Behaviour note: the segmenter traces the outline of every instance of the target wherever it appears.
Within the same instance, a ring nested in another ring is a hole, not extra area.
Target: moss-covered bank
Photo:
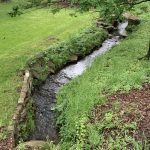
[[[36,85],[40,83],[45,80],[50,73],[54,73],[58,70],[63,67],[68,63],[71,62],[76,61],[81,58],[82,58],[93,51],[96,47],[99,47],[106,38],[108,34],[107,33],[104,29],[96,27],[92,27],[87,29],[76,35],[71,37],[68,41],[60,43],[57,46],[51,47],[43,52],[39,54],[32,59],[28,62],[28,68],[29,66],[31,72],[34,79],[34,82]]]

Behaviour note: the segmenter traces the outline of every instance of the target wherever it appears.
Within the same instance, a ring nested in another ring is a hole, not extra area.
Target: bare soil
[[[0,150],[12,150],[12,141],[13,141],[11,137],[12,136],[8,136],[7,138],[0,139]],[[0,128],[0,133],[6,132],[4,130],[6,129],[3,127]]]
[[[105,112],[107,112],[113,108],[115,103],[119,105],[116,114],[118,114],[114,117],[118,117],[124,123],[128,123],[135,122],[137,123],[137,127],[136,130],[132,135],[135,139],[140,140],[142,140],[144,134],[148,142],[149,145],[150,143],[150,84],[146,83],[142,86],[142,89],[134,89],[127,93],[123,92],[117,92],[114,94],[110,96],[108,96],[108,100],[105,104],[96,106],[93,112],[93,115],[90,121],[92,123],[94,123],[100,120],[103,116]],[[109,131],[107,131],[107,134],[109,134]]]

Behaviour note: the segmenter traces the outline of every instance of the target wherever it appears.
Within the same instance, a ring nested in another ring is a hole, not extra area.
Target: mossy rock
[[[47,142],[45,141],[36,140],[32,140],[32,141],[25,142],[18,145],[15,149],[16,150],[20,150],[21,148],[24,149],[22,148],[26,149],[26,147],[30,147],[35,149],[39,149],[43,147]]]

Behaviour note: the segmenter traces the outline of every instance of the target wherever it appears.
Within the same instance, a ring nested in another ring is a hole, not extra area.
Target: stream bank
[[[34,136],[32,133],[35,128],[34,125],[34,108],[32,105],[32,98],[33,88],[37,87],[43,83],[44,83],[48,75],[53,75],[68,64],[74,62],[84,57],[88,54],[92,52],[95,48],[102,44],[108,35],[108,34],[104,29],[91,26],[93,27],[88,28],[77,34],[69,38],[67,41],[59,43],[58,45],[51,47],[35,56],[32,58],[27,62],[26,71],[25,71],[23,83],[20,95],[16,109],[11,122],[8,128],[12,141],[12,147],[14,147],[21,142],[31,140]],[[44,137],[44,139],[48,139],[48,137]],[[30,106],[29,108],[27,107]]]
[[[66,67],[57,73],[49,76],[51,77],[46,80],[47,85],[45,84],[35,90],[35,92],[33,95],[33,103],[35,108],[36,114],[35,112],[36,118],[36,125],[35,132],[27,139],[42,140],[53,140],[56,144],[59,140],[58,137],[58,133],[55,124],[56,118],[55,113],[53,109],[56,103],[55,98],[56,94],[61,87],[75,77],[81,74],[87,67],[91,65],[95,58],[99,55],[110,49],[113,45],[117,44],[119,40],[119,36],[115,36],[115,35],[111,38],[104,41],[107,35],[103,29],[99,28],[90,28],[80,34],[75,38],[74,36],[68,43],[61,43],[59,46],[53,47],[37,56],[37,57],[28,63],[30,69],[29,72],[31,73],[33,81],[38,80],[38,81],[42,79],[44,81],[48,73],[46,72],[53,73],[61,68],[68,62],[72,61],[74,62],[88,54],[96,47],[103,46],[99,50],[95,51],[84,59],[73,65]],[[76,60],[69,60],[73,56],[77,56]],[[55,53],[56,58],[50,55]],[[63,62],[57,60],[62,60],[60,59],[64,57]],[[15,141],[21,141],[15,137]],[[24,109],[27,106],[23,104]],[[20,113],[17,115],[22,115],[22,112]],[[25,100],[29,98],[25,97]],[[32,133],[29,130],[28,133]],[[82,41],[80,44],[79,40]],[[20,132],[17,128],[19,127],[15,128]],[[20,122],[19,120],[16,122]],[[26,132],[24,129],[24,133]],[[48,85],[51,84],[51,86]],[[14,133],[17,134],[19,133]]]
[[[85,59],[80,60],[76,63],[68,66],[61,70],[56,74],[52,75],[49,76],[44,84],[37,89],[35,91],[33,95],[33,101],[36,111],[35,115],[35,119],[36,129],[33,135],[32,139],[37,140],[44,140],[48,139],[57,143],[59,140],[59,136],[58,131],[56,127],[56,114],[54,109],[56,102],[56,95],[58,92],[60,88],[61,88],[71,80],[80,75],[85,71],[87,67],[91,66],[92,63],[96,58],[112,48],[115,45],[119,43],[119,40],[120,36],[115,36],[115,35],[111,37],[113,38],[109,38],[105,40],[100,48],[84,58]]]

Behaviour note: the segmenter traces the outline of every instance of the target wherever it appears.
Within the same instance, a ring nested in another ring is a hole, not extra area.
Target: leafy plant
[[[138,61],[137,58],[147,50],[147,44],[149,37],[150,32],[148,28],[149,26],[149,22],[144,22],[138,26],[137,30],[133,33],[127,38],[119,44],[111,49],[110,51],[95,60],[91,67],[86,70],[82,75],[76,78],[61,89],[57,95],[57,105],[61,107],[59,114],[58,121],[60,129],[61,138],[63,142],[71,147],[75,144],[76,127],[76,120],[82,116],[89,117],[93,113],[91,112],[97,103],[101,104],[107,101],[107,95],[103,95],[106,93],[112,94],[116,91],[127,91],[133,88],[140,88],[142,83],[146,80],[148,82],[150,79],[148,75],[149,71],[149,61]],[[101,122],[97,123],[96,130],[99,135],[100,139],[98,144],[97,144],[94,139],[94,143],[89,137],[89,141],[85,141],[85,147],[89,142],[93,146],[95,142],[95,146],[99,145],[100,148],[104,142],[106,146],[111,140],[112,145],[115,145],[115,142],[120,143],[120,145],[129,143],[130,135],[127,131],[133,131],[137,129],[136,123],[141,117],[137,114],[139,117],[137,118],[138,120],[128,123],[127,122],[123,124],[122,120],[118,119],[117,114],[120,108],[119,100],[118,100],[112,107],[113,111],[109,109],[104,113]],[[104,141],[103,132],[113,130],[112,135],[109,140]],[[129,106],[126,112],[131,111]],[[113,139],[115,133],[117,139]],[[118,132],[114,133],[117,128]],[[140,45],[137,43],[142,43]],[[90,131],[89,134],[86,135],[90,135]]]
[[[3,129],[0,133],[0,140],[4,140],[9,136],[9,132],[5,129]]]
[[[18,148],[16,149],[19,150],[25,150],[26,148],[25,144],[20,141],[19,144]]]
[[[16,17],[17,15],[21,15],[22,13],[22,12],[17,4],[15,7],[14,5],[12,9],[9,13],[8,11],[8,15],[10,15],[12,17]]]
[[[57,146],[52,143],[54,142],[46,142],[41,148],[41,150],[61,150],[59,146],[58,144]]]
[[[85,140],[86,136],[86,131],[87,133],[85,123],[86,122],[86,118],[84,117],[80,117],[82,118],[77,121],[76,122],[76,127],[75,125],[76,129],[76,135],[75,136],[76,140],[76,144],[78,148],[79,149],[83,149],[86,139]]]
[[[89,1],[91,0],[68,0],[68,3],[72,6],[76,7],[80,12],[92,10],[94,9],[97,13],[98,11],[101,18],[102,17],[105,21],[109,22],[113,22],[114,20],[118,20],[122,19],[122,16],[123,12],[130,10],[136,5],[150,0],[132,0],[128,1],[120,0],[103,0],[99,1],[95,0]]]
[[[101,28],[98,28],[94,26],[87,29],[86,29],[82,32],[76,35],[69,38],[68,41],[64,42],[61,43],[55,46],[51,47],[39,55],[35,56],[36,57],[29,61],[28,64],[28,65],[33,73],[33,77],[35,75],[36,80],[37,82],[36,83],[43,81],[47,76],[49,74],[49,70],[53,70],[54,72],[66,64],[69,60],[72,55],[76,55],[80,57],[81,58],[85,56],[85,55],[89,53],[95,48],[99,46],[104,40],[107,36],[107,32]],[[51,62],[55,65],[52,66],[49,66],[49,62]]]

